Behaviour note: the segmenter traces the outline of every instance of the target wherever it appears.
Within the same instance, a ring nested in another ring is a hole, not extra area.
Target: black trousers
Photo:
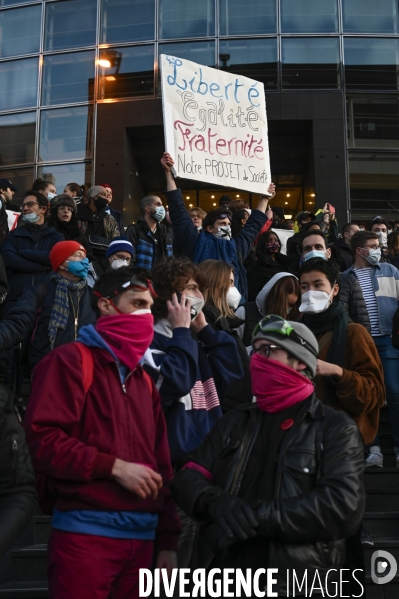
[[[0,560],[9,551],[16,540],[25,528],[32,517],[36,501],[36,497],[33,492],[25,491],[17,491],[0,497]]]

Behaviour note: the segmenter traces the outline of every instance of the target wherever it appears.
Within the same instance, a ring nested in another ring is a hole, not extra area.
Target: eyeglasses
[[[60,205],[62,206],[58,206],[58,210],[66,210],[68,212],[73,213],[74,211],[72,207],[68,206]]]
[[[372,250],[379,249],[379,246],[380,245],[376,244],[372,246],[364,246],[360,249]]]
[[[282,349],[282,348],[276,345],[264,345],[257,349],[258,350],[253,349],[251,353],[251,356],[255,354],[258,354],[263,356],[267,358],[271,358],[270,357],[271,352],[277,350]]]
[[[304,347],[316,357],[318,354],[317,350],[307,341],[297,333],[288,321],[277,315],[267,315],[254,327],[253,336],[255,337],[259,331],[266,333],[271,333],[283,336],[284,337],[288,337],[293,341]]]
[[[31,208],[35,205],[39,205],[38,202],[30,201],[21,205],[20,208],[22,211],[25,208]]]

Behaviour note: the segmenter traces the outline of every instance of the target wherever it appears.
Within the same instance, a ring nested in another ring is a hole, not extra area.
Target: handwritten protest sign
[[[263,84],[254,80],[197,64],[188,60],[161,54],[162,92],[166,151],[172,155],[175,161],[175,176],[201,181],[258,193],[265,193],[271,181],[268,143],[265,98]]]

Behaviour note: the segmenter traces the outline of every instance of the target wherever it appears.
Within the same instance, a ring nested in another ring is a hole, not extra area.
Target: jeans
[[[392,346],[392,338],[388,335],[379,337],[373,337],[377,349],[382,363],[386,390],[386,396],[389,412],[394,444],[394,449],[395,453],[399,453],[399,351]],[[378,434],[372,445],[380,445]]]
[[[36,496],[33,490],[31,492],[19,490],[16,488],[14,492],[0,497],[0,561],[9,550],[31,520],[36,502]]]

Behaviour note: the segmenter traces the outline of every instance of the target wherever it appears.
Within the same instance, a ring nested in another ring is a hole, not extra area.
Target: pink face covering
[[[150,311],[144,311],[140,310],[129,314],[123,314],[111,316],[106,316],[99,318],[95,327],[97,331],[112,350],[120,362],[125,365],[131,370],[134,370],[153,340],[154,332],[154,321],[153,316]]]
[[[292,368],[272,359],[264,357],[259,354],[254,354],[251,359],[250,367],[252,382],[252,391],[256,398],[257,403],[260,409],[270,413],[274,413],[282,411],[309,397],[314,391],[314,384],[302,374],[296,371]]]

